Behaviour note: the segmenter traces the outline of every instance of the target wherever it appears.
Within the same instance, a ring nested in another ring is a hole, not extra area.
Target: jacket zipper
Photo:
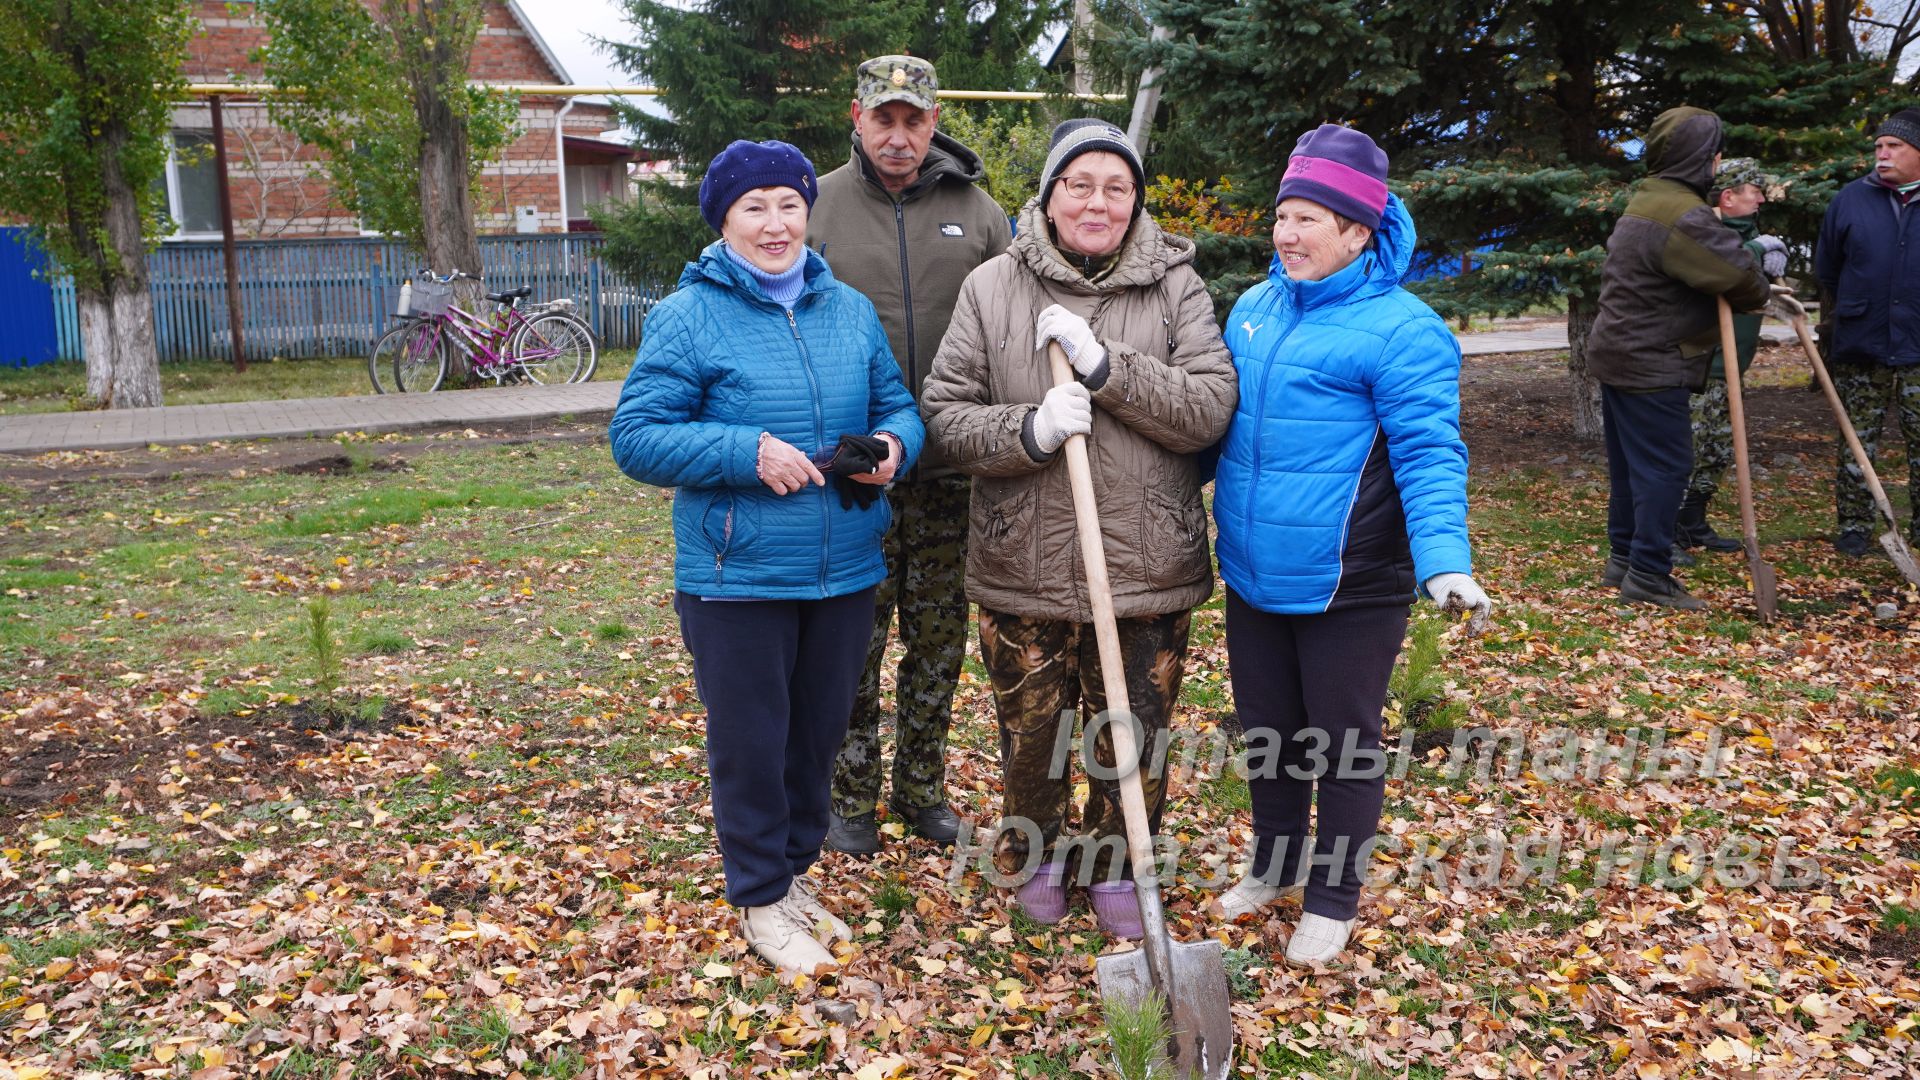
[[[715,553],[716,585],[724,585],[724,560],[726,552],[730,549],[731,537],[733,529],[735,505],[730,498],[729,507],[724,520],[722,545]]]
[[[906,385],[910,393],[917,399],[918,390],[917,373],[917,343],[914,326],[907,239],[905,233],[903,200],[892,200],[896,221],[896,232],[900,261],[907,356]]]
[[[1259,388],[1254,429],[1253,452],[1248,485],[1243,507],[1243,516],[1250,526],[1254,519],[1254,500],[1261,464],[1261,440],[1258,433],[1264,428],[1265,407],[1267,403],[1266,389],[1272,366],[1272,360],[1278,348],[1290,334],[1293,325],[1288,325],[1264,351],[1259,383]],[[1271,316],[1274,312],[1274,305],[1271,301],[1262,315]]]
[[[824,448],[824,418],[821,405],[821,390],[803,339],[799,332],[793,310],[789,307],[785,312],[800,355],[801,363],[811,391],[814,424],[815,448]],[[831,544],[831,515],[826,487],[822,485],[820,501],[823,524],[823,539],[818,580],[822,596],[826,595]]]

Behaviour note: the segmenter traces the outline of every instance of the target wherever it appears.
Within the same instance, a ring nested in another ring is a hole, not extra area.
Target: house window
[[[218,174],[211,132],[198,130],[174,130],[167,170],[168,211],[176,226],[175,236],[216,235],[221,232],[218,196]]]
[[[589,209],[607,204],[626,201],[626,167],[624,163],[586,165],[567,165],[565,169],[568,212],[573,218],[585,218]]]

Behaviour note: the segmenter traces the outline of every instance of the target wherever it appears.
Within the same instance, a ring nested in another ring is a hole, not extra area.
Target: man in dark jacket
[[[1678,516],[1675,545],[1682,549],[1702,547],[1710,551],[1731,552],[1742,549],[1741,540],[1719,535],[1705,517],[1726,470],[1732,462],[1732,429],[1721,350],[1717,344],[1711,355],[1707,387],[1690,398],[1694,463]],[[1779,237],[1760,232],[1757,215],[1775,181],[1752,157],[1723,160],[1716,173],[1709,204],[1725,226],[1734,231],[1770,281],[1785,275],[1788,247]],[[1743,379],[1756,355],[1763,315],[1743,312],[1733,317],[1739,371]],[[1676,555],[1676,565],[1689,565],[1693,560]]]
[[[1723,133],[1715,113],[1683,106],[1660,114],[1645,140],[1645,161],[1651,175],[1639,185],[1609,238],[1596,317],[1587,344],[1587,368],[1601,384],[1611,488],[1608,519],[1609,558],[1605,581],[1618,584],[1622,599],[1690,610],[1707,607],[1671,576],[1675,521],[1693,462],[1688,394],[1705,388],[1709,358],[1719,337],[1716,297],[1724,297],[1737,311],[1760,309],[1770,296],[1758,264],[1705,201],[1718,162]]]
[[[1920,497],[1920,206],[1914,206],[1920,187],[1920,108],[1907,108],[1887,120],[1874,134],[1875,169],[1840,190],[1826,212],[1816,248],[1815,274],[1833,299],[1827,354],[1834,381],[1869,460],[1875,456],[1889,396],[1896,398],[1908,458],[1910,490]],[[1837,550],[1859,556],[1870,549],[1874,511],[1862,474],[1842,440],[1836,478]],[[1920,509],[1915,509],[1908,535],[1920,545]]]
[[[851,161],[822,177],[806,240],[827,258],[837,278],[865,294],[878,309],[907,386],[917,401],[964,281],[974,268],[1005,250],[1011,238],[1008,217],[978,184],[985,172],[979,155],[937,131],[937,75],[928,60],[886,55],[861,63],[851,112],[854,128]],[[905,654],[897,670],[895,744],[889,805],[893,815],[922,837],[946,844],[958,835],[959,820],[947,804],[944,785],[946,736],[967,638],[968,610],[964,587],[971,482],[948,467],[931,444],[917,464],[888,490],[894,518],[885,542],[889,576],[879,587],[870,654],[832,782],[833,817],[826,844],[842,852],[868,855],[881,847],[875,813],[882,785],[879,694],[880,672],[896,608]]]

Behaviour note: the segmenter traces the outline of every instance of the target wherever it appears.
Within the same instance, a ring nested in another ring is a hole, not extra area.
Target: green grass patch
[[[554,493],[533,490],[511,483],[464,483],[450,490],[413,490],[386,487],[353,495],[318,510],[296,515],[280,529],[284,534],[295,536],[350,533],[395,524],[417,524],[434,511],[456,508],[480,509],[485,508],[527,509],[549,505],[558,498]]]

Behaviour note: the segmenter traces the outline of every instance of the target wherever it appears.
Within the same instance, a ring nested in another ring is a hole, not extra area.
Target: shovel
[[[1920,567],[1899,532],[1899,527],[1889,500],[1862,445],[1822,360],[1807,324],[1805,315],[1803,310],[1791,321],[1837,421],[1841,431],[1879,511],[1889,523],[1889,530],[1879,537],[1879,541],[1895,565],[1908,582],[1920,585]]]
[[[1722,364],[1727,390],[1734,451],[1737,490],[1742,522],[1743,544],[1748,560],[1756,605],[1762,623],[1771,623],[1777,612],[1777,589],[1774,569],[1760,554],[1750,472],[1745,417],[1737,350],[1730,305],[1723,297],[1717,300],[1721,342]]]
[[[1095,958],[1097,980],[1102,1000],[1135,1007],[1157,990],[1166,1003],[1171,1037],[1163,1055],[1171,1077],[1225,1080],[1231,1067],[1234,1031],[1221,944],[1213,939],[1191,944],[1172,942],[1166,926],[1139,767],[1139,751],[1127,688],[1085,438],[1075,434],[1064,445],[1106,697],[1130,861],[1144,929],[1143,949]],[[1048,343],[1054,383],[1064,384],[1075,377],[1058,342]]]

